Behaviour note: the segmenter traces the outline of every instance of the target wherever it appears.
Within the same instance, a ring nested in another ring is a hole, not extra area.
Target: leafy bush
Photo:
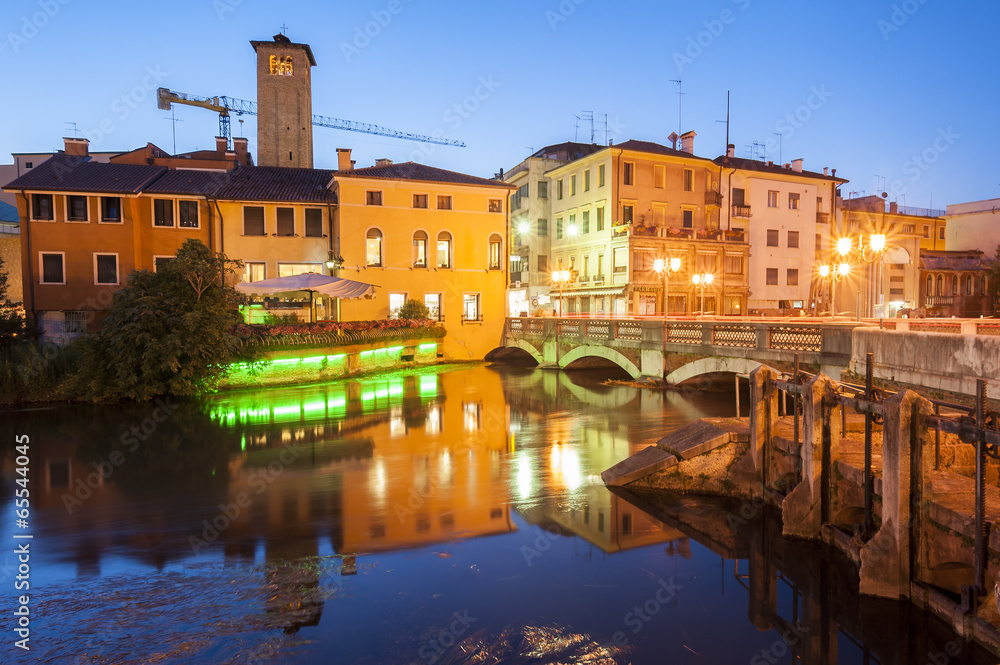
[[[429,308],[423,303],[414,299],[407,299],[400,308],[397,315],[398,318],[403,320],[422,319],[427,319],[429,316]]]

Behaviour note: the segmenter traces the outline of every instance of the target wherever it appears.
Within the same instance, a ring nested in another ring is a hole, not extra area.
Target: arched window
[[[971,275],[966,275],[966,287],[965,291],[967,296],[972,296],[974,288],[973,285],[973,279]]]
[[[982,275],[981,279],[980,294],[984,296],[987,295],[987,277]]]
[[[936,281],[936,295],[944,295],[943,277],[942,275],[938,275]]]
[[[951,291],[950,295],[959,295],[958,275],[951,275]]]
[[[501,270],[502,250],[502,239],[500,235],[496,234],[491,234],[489,241],[489,270]]]
[[[450,233],[443,231],[437,235],[437,255],[436,266],[439,268],[452,268],[452,237]]]
[[[412,255],[413,267],[427,268],[427,245],[428,237],[426,232],[419,230],[413,234],[412,247]]]
[[[372,267],[381,267],[383,264],[382,249],[382,234],[380,230],[373,228],[367,232],[366,241],[366,265]]]
[[[926,279],[926,283],[925,296],[931,296],[934,294],[933,287],[933,276],[927,275]]]

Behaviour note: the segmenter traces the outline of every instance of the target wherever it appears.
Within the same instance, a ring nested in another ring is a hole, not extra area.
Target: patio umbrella
[[[348,299],[359,298],[370,295],[374,295],[376,286],[372,284],[314,273],[304,273],[293,275],[251,282],[241,282],[234,287],[237,291],[248,294],[267,295],[278,293],[301,291],[310,291],[310,321],[313,317],[312,299],[315,292],[327,296]]]

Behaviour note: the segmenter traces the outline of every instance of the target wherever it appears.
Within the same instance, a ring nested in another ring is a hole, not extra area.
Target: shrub
[[[398,318],[403,320],[422,319],[427,319],[429,316],[429,308],[423,303],[414,299],[407,299],[398,311]]]

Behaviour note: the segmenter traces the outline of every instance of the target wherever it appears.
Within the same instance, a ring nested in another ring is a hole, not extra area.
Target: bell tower
[[[307,44],[292,43],[284,34],[276,34],[271,41],[250,41],[257,55],[257,144],[259,166],[313,167],[312,115],[311,104],[311,67],[317,65],[311,49]]]

